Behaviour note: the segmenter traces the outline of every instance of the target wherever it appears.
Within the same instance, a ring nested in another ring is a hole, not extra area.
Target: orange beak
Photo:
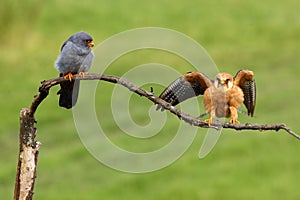
[[[94,47],[94,44],[92,40],[88,40],[87,43],[89,47]]]

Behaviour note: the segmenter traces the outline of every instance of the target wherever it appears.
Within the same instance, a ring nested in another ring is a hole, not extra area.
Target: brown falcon
[[[243,102],[248,110],[248,115],[253,116],[256,99],[256,87],[253,72],[248,70],[240,70],[234,77],[227,73],[220,73],[216,75],[215,80],[209,79],[204,73],[198,72],[189,72],[178,78],[172,83],[161,93],[159,97],[174,106],[185,100],[199,95],[203,95],[203,101],[206,112],[210,115],[210,119],[204,120],[210,125],[212,122],[214,117],[231,117],[230,123],[239,123],[238,118],[238,109]],[[161,105],[158,105],[157,109],[162,109]]]

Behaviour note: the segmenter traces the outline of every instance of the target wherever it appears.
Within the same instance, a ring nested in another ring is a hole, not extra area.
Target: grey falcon
[[[59,102],[59,106],[69,109],[75,105],[77,101],[79,89],[79,82],[72,79],[73,74],[83,74],[87,72],[90,68],[94,57],[94,53],[90,49],[94,46],[93,39],[88,33],[81,31],[68,38],[63,44],[61,48],[61,51],[59,56],[55,62],[55,67],[59,72],[59,76],[70,80],[64,82],[60,84],[61,89],[56,94],[60,95]]]

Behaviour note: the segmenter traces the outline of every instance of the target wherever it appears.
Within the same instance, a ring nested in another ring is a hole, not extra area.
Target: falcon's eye
[[[218,77],[217,79],[217,82],[220,83],[221,83],[221,81]]]
[[[231,79],[226,79],[226,84],[228,84],[230,80]]]

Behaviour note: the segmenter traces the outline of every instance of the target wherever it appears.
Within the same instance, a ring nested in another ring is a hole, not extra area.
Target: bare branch
[[[32,199],[35,180],[36,174],[36,170],[38,154],[38,150],[40,146],[40,143],[34,140],[36,135],[36,129],[34,126],[35,121],[33,117],[30,116],[30,112],[28,108],[23,108],[20,113],[20,135],[19,154],[17,170],[15,186],[14,195],[15,200],[24,199],[28,200]]]
[[[216,128],[214,129],[225,128],[239,130],[255,130],[262,131],[273,130],[275,131],[284,130],[291,135],[299,140],[300,140],[300,136],[289,128],[284,124],[280,123],[281,124],[267,124],[263,125],[257,124],[248,124],[250,123],[242,124],[232,124],[224,122],[213,122],[210,126],[204,121],[193,117],[187,114],[172,106],[168,103],[156,96],[151,92],[149,92],[140,88],[127,80],[126,79],[114,76],[101,74],[87,74],[83,76],[81,75],[74,75],[74,78],[78,80],[101,80],[121,85],[127,88],[131,91],[139,95],[147,98],[154,103],[161,105],[165,109],[169,111],[177,116],[182,120],[194,126],[205,128]],[[51,87],[60,83],[66,81],[62,76],[58,78],[52,79],[42,82],[39,90],[39,94],[35,97],[30,108],[32,115],[32,117],[38,106],[48,94]]]

